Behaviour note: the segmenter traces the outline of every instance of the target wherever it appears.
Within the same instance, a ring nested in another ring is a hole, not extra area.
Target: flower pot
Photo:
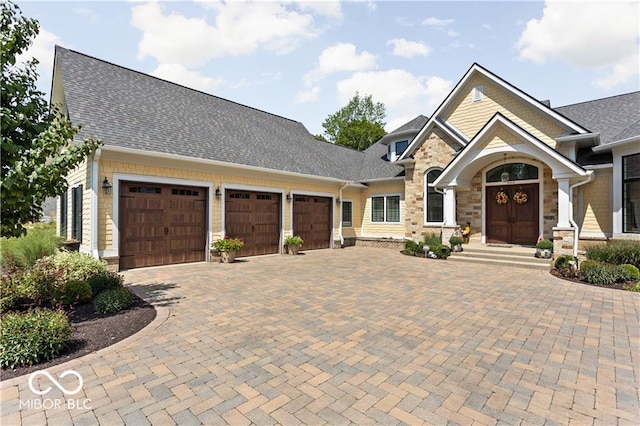
[[[78,241],[66,241],[64,242],[63,243],[63,248],[68,251],[74,251],[78,252],[80,247],[80,242]]]
[[[293,255],[298,255],[300,247],[301,246],[293,245],[289,245],[288,244],[287,249],[288,254]]]
[[[454,252],[462,252],[463,250],[462,244],[461,243],[459,244],[452,244],[451,247],[451,251]]]
[[[227,252],[221,252],[221,258],[223,263],[233,263],[235,260],[236,252],[234,251],[231,251]]]
[[[552,252],[552,250],[550,249],[541,249],[537,248],[536,251],[536,257],[546,259],[551,258]]]

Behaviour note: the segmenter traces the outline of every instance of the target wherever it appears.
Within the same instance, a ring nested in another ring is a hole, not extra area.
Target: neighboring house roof
[[[589,130],[600,134],[600,146],[640,136],[640,91],[555,108],[558,112],[574,121],[579,123]]]
[[[231,163],[235,164],[351,181],[359,181],[361,169],[368,178],[374,169],[376,177],[391,177],[397,175],[402,167],[389,165],[380,159],[352,149],[316,140],[301,123],[163,80],[57,46],[54,71],[60,73],[70,121],[82,125],[82,136],[98,137],[103,141],[106,148],[110,146]]]

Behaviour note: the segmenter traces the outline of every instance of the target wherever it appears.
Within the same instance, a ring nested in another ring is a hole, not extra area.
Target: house
[[[431,117],[418,116],[362,152],[316,140],[301,123],[140,73],[64,48],[56,47],[51,99],[73,123],[82,124],[81,136],[99,137],[105,144],[67,178],[70,189],[59,201],[58,211],[60,234],[81,240],[81,250],[107,260],[116,267],[127,268],[207,260],[211,241],[225,235],[244,237],[243,256],[280,253],[284,236],[301,235],[306,250],[353,245],[400,245],[405,238],[418,239],[433,232],[445,239],[467,221],[471,223],[472,239],[480,243],[494,242],[533,245],[541,234],[554,240],[557,253],[575,253],[583,242],[640,237],[640,92],[556,108],[535,99],[478,64],[473,64]]]

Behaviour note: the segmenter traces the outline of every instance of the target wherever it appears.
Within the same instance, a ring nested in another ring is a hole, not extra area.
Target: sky
[[[113,63],[300,122],[313,134],[323,133],[322,121],[348,103],[356,91],[386,105],[386,131],[391,131],[419,115],[430,116],[475,61],[538,100],[550,100],[553,107],[561,106],[640,90],[640,3],[619,1],[457,1],[248,1],[68,1],[16,1],[25,16],[39,20],[40,33],[23,57],[39,59],[39,89],[49,94],[55,44]]]

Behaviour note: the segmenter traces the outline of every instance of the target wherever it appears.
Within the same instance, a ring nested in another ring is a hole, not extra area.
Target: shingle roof
[[[640,135],[640,91],[626,94],[555,108],[556,111],[585,127],[592,132],[600,133],[600,145],[606,144]]]
[[[392,134],[401,132],[409,130],[419,130],[425,125],[429,118],[423,115],[420,115],[415,118],[401,126],[389,133]]]
[[[316,140],[301,123],[188,88],[60,47],[56,45],[56,66],[61,75],[70,121],[83,125],[82,134],[102,139],[105,145],[199,158],[338,179],[357,180],[364,163],[369,167],[385,163],[367,158],[362,152]]]

